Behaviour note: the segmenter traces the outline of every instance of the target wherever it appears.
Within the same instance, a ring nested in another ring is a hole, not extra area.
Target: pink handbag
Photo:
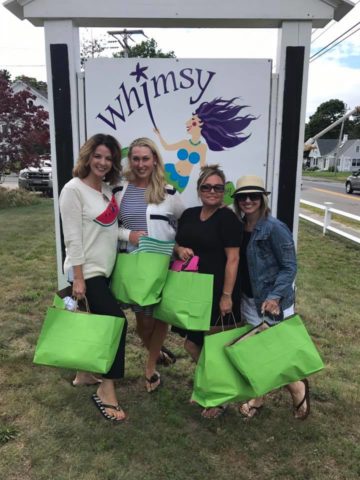
[[[191,258],[186,261],[180,260],[174,260],[171,266],[171,270],[174,271],[178,272],[182,271],[193,272],[197,272],[198,270],[199,257],[197,256],[192,256]]]

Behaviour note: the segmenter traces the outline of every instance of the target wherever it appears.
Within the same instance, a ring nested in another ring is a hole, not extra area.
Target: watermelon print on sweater
[[[113,195],[107,207],[94,221],[102,226],[108,227],[109,226],[113,225],[117,220],[119,212],[119,207],[117,203],[114,195]]]

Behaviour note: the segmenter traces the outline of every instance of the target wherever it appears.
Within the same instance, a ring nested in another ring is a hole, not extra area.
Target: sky
[[[277,29],[245,29],[241,30],[231,29],[144,29],[146,35],[155,39],[163,51],[173,50],[178,58],[271,58],[275,60],[278,34]],[[307,119],[321,103],[333,98],[343,100],[349,110],[360,105],[360,30],[331,51],[310,63],[307,103]],[[27,21],[21,21],[0,4],[0,69],[6,68],[14,78],[18,75],[25,75],[46,81],[44,38],[43,28],[33,26]],[[351,12],[339,22],[332,22],[323,29],[317,29],[313,31],[311,50],[312,55],[355,24],[360,21],[360,1],[355,1],[356,5]],[[106,36],[106,30],[95,29],[89,30],[81,29],[81,36]],[[135,39],[140,42],[144,37],[136,36]]]

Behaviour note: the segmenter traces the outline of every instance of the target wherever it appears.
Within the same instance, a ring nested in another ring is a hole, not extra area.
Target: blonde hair
[[[150,179],[148,187],[146,188],[145,197],[147,203],[160,204],[165,199],[166,193],[165,186],[166,188],[165,172],[163,160],[155,142],[150,139],[145,137],[141,137],[134,140],[129,146],[128,155],[129,165],[132,155],[132,151],[134,147],[146,147],[150,149],[155,159],[154,166]],[[131,170],[130,165],[124,174],[125,178],[130,182],[134,181],[135,177],[134,173]]]
[[[225,185],[226,181],[224,172],[220,169],[218,164],[213,164],[211,165],[206,165],[202,167],[201,168],[199,177],[197,181],[197,190],[199,191],[200,186],[211,176],[216,175],[220,177]]]
[[[86,178],[90,172],[90,160],[98,146],[103,145],[109,149],[112,155],[112,169],[104,176],[104,181],[112,185],[116,184],[119,180],[121,171],[121,147],[118,141],[113,136],[99,133],[94,135],[87,140],[80,149],[78,159],[73,169],[73,177],[78,177],[82,179]]]

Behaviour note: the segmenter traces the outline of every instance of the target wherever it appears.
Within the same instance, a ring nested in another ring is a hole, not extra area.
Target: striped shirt
[[[124,228],[134,231],[147,231],[146,213],[147,205],[145,198],[145,194],[146,188],[137,187],[130,182],[121,201],[119,218]]]

